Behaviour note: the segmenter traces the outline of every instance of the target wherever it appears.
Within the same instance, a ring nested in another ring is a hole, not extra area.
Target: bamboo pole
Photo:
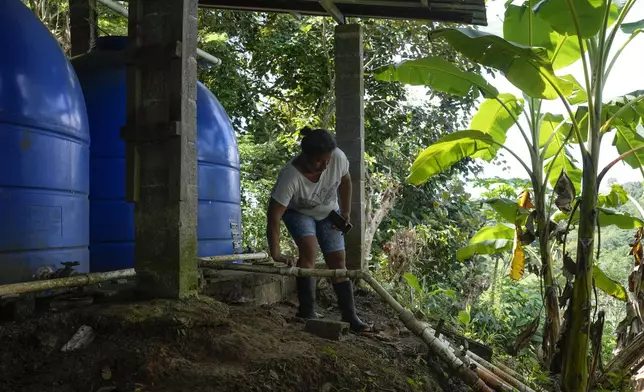
[[[40,280],[18,283],[4,285],[0,285],[0,297],[8,295],[43,291],[60,288],[66,288],[84,286],[99,283],[105,281],[136,276],[134,268],[107,272],[82,274],[63,278]]]
[[[487,361],[479,357],[475,354],[469,351],[464,352],[455,348],[453,345],[448,348],[459,358],[463,358],[463,354],[467,360],[464,361],[476,366],[477,373],[481,379],[483,379],[485,383],[493,388],[496,392],[517,391],[524,392],[529,391],[534,392],[528,387],[518,382],[519,387],[515,389],[513,385],[504,378],[509,376],[506,374],[499,374],[493,370],[494,365],[491,364]],[[485,370],[480,371],[481,367]],[[480,361],[476,359],[477,357]]]
[[[619,353],[611,360],[605,368],[606,369],[598,378],[595,385],[601,385],[607,382],[611,373],[632,375],[640,369],[644,363],[642,352],[644,351],[644,331],[638,335]]]
[[[80,274],[69,277],[40,280],[0,285],[0,297],[10,295],[24,294],[25,293],[46,291],[52,289],[78,287],[99,283],[105,281],[130,277],[134,277],[136,274],[135,269],[128,269],[96,273]],[[268,258],[267,252],[259,252],[257,253],[222,255],[200,258],[199,262],[220,262],[242,260],[255,260]]]
[[[506,373],[511,376],[523,383],[526,384],[525,380],[522,376],[512,369],[503,364],[499,362],[494,362],[493,364]]]
[[[471,351],[467,350],[466,355],[467,357],[483,365],[507,383],[513,386],[522,392],[536,392],[526,385],[527,384],[521,375],[501,363],[495,362],[489,362],[479,356]],[[448,337],[448,336],[454,339],[465,338],[459,335],[456,331],[449,327],[444,325],[441,330],[441,333]]]
[[[476,366],[476,370],[477,374],[486,384],[492,388],[497,392],[515,392],[516,390],[504,382],[499,378],[495,376],[492,372],[479,364],[475,361],[471,360]]]
[[[259,252],[255,253],[237,254],[226,255],[222,255],[203,257],[196,259],[200,262],[216,262],[235,261],[239,260],[243,261],[248,260],[254,260],[267,259],[269,255],[265,252]]]
[[[213,262],[201,257],[199,266],[203,268],[219,270],[230,270],[248,272],[273,274],[285,276],[306,277],[331,278],[348,278],[355,279],[364,277],[362,270],[343,270],[321,269],[305,269],[297,267],[261,265],[243,264],[228,264]]]
[[[492,372],[499,377],[504,381],[521,392],[536,392],[527,386],[522,382],[518,380],[507,372],[502,369],[498,366],[485,360],[474,353],[470,351],[466,351],[466,355]]]
[[[484,381],[479,378],[476,373],[466,366],[465,363],[451,352],[449,348],[449,343],[437,338],[431,329],[423,323],[416,319],[412,312],[406,309],[399,303],[366,271],[362,273],[362,279],[368,283],[385,301],[388,305],[394,309],[400,319],[410,331],[414,332],[418,336],[427,344],[431,351],[445,362],[452,371],[456,374],[469,386],[475,391],[487,392],[491,392],[491,390]]]
[[[284,266],[265,266],[241,264],[229,264],[201,262],[201,267],[222,270],[231,270],[260,273],[267,273],[288,276],[313,277],[337,277],[360,278],[367,282],[385,301],[388,305],[394,309],[407,328],[421,338],[428,346],[431,352],[443,360],[454,373],[476,392],[493,392],[477,374],[466,366],[463,362],[450,351],[448,343],[436,338],[429,327],[417,320],[411,312],[400,305],[367,271],[357,270],[326,270],[306,269]],[[487,373],[493,376],[492,372]]]

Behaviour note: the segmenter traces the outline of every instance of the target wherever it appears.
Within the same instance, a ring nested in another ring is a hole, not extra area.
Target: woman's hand
[[[343,213],[345,212],[341,213],[341,217],[345,220],[347,226],[348,225],[350,224],[350,214],[348,213]]]
[[[272,257],[275,262],[283,263],[288,265],[290,267],[295,266],[297,261],[295,257],[285,255],[280,253],[280,254],[273,256]]]

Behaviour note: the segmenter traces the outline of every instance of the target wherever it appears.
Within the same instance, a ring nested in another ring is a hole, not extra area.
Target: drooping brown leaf
[[[513,254],[511,265],[510,273],[510,277],[514,280],[518,280],[522,277],[524,273],[525,259],[525,255],[522,249],[521,240],[520,242],[521,228],[516,228],[515,232],[515,236],[512,255]]]
[[[568,253],[565,253],[563,261],[564,271],[573,276],[576,274],[577,266],[575,261],[570,257]]]
[[[521,229],[521,234],[519,235],[519,239],[522,245],[528,245],[535,241],[536,237],[534,233],[529,230],[523,231]]]
[[[631,246],[631,250],[628,255],[633,255],[634,259],[635,266],[639,266],[644,258],[644,250],[641,241],[642,241],[642,237],[644,233],[644,228],[640,227],[636,231],[634,243]]]
[[[630,324],[630,320],[627,315],[617,326],[614,333],[616,337],[616,349],[622,350],[626,345],[628,341],[627,336],[628,338],[628,327]]]
[[[525,327],[521,332],[516,338],[513,348],[513,352],[518,354],[523,348],[527,347],[530,343],[532,338],[538,329],[540,322],[540,312],[535,319],[531,322],[525,326]]]
[[[566,171],[562,171],[558,179],[555,184],[554,189],[554,193],[556,194],[555,203],[559,210],[568,215],[572,210],[572,202],[576,196],[576,192],[574,184],[565,172]]]
[[[531,200],[531,196],[529,190],[525,190],[519,195],[518,199],[518,203],[519,207],[526,209],[530,209],[535,207],[534,206]]]
[[[602,336],[604,327],[605,317],[605,312],[602,310],[598,312],[597,320],[591,324],[590,328],[591,342],[591,346],[592,358],[590,374],[591,379],[592,379],[597,369],[603,369],[601,354],[602,348]]]
[[[559,333],[560,320],[559,319],[559,310],[557,294],[558,289],[553,286],[547,286],[545,289],[545,296],[544,301],[546,312],[545,311],[542,346],[542,358],[545,368],[549,367],[553,356],[556,350],[556,345]]]
[[[534,220],[538,211],[534,210],[529,215],[526,221],[526,229],[531,232],[533,233],[535,232],[534,225]]]
[[[566,233],[566,225],[562,225],[557,223],[550,219],[549,224],[549,232],[550,238],[554,237],[556,241],[560,244],[564,242],[564,236]]]
[[[560,308],[564,308],[567,302],[572,296],[573,287],[572,282],[568,281],[560,297],[559,298],[559,304]]]

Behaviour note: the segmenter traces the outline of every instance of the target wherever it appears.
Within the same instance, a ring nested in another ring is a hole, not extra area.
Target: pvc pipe
[[[62,278],[40,280],[18,283],[4,285],[0,285],[0,297],[7,295],[44,291],[59,288],[66,288],[84,286],[111,280],[136,276],[135,268],[107,272],[83,274]]]
[[[96,0],[112,10],[127,18],[129,15],[128,10],[119,4],[111,0]],[[220,59],[198,48],[197,49],[197,55],[203,59],[211,63],[216,66],[218,66],[222,63]]]

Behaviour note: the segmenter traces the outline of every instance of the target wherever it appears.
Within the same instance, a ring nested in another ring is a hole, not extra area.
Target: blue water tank
[[[89,134],[86,109],[81,88],[73,69],[57,42],[47,29],[20,0],[1,0],[0,5],[0,148],[0,284],[30,280],[40,267],[60,268],[62,262],[80,262],[77,270],[87,272],[89,268]]]
[[[126,120],[126,86],[125,57],[126,37],[102,37],[97,40],[95,49],[72,60],[84,92],[93,141],[90,158],[91,187],[90,192],[90,240],[91,270],[95,272],[106,271],[132,267],[134,262],[134,205],[125,201],[125,143],[120,137],[120,130]],[[227,114],[216,98],[202,83],[197,83],[197,143],[198,165],[198,256],[208,256],[240,252],[241,234],[240,179],[239,154],[234,130]]]

